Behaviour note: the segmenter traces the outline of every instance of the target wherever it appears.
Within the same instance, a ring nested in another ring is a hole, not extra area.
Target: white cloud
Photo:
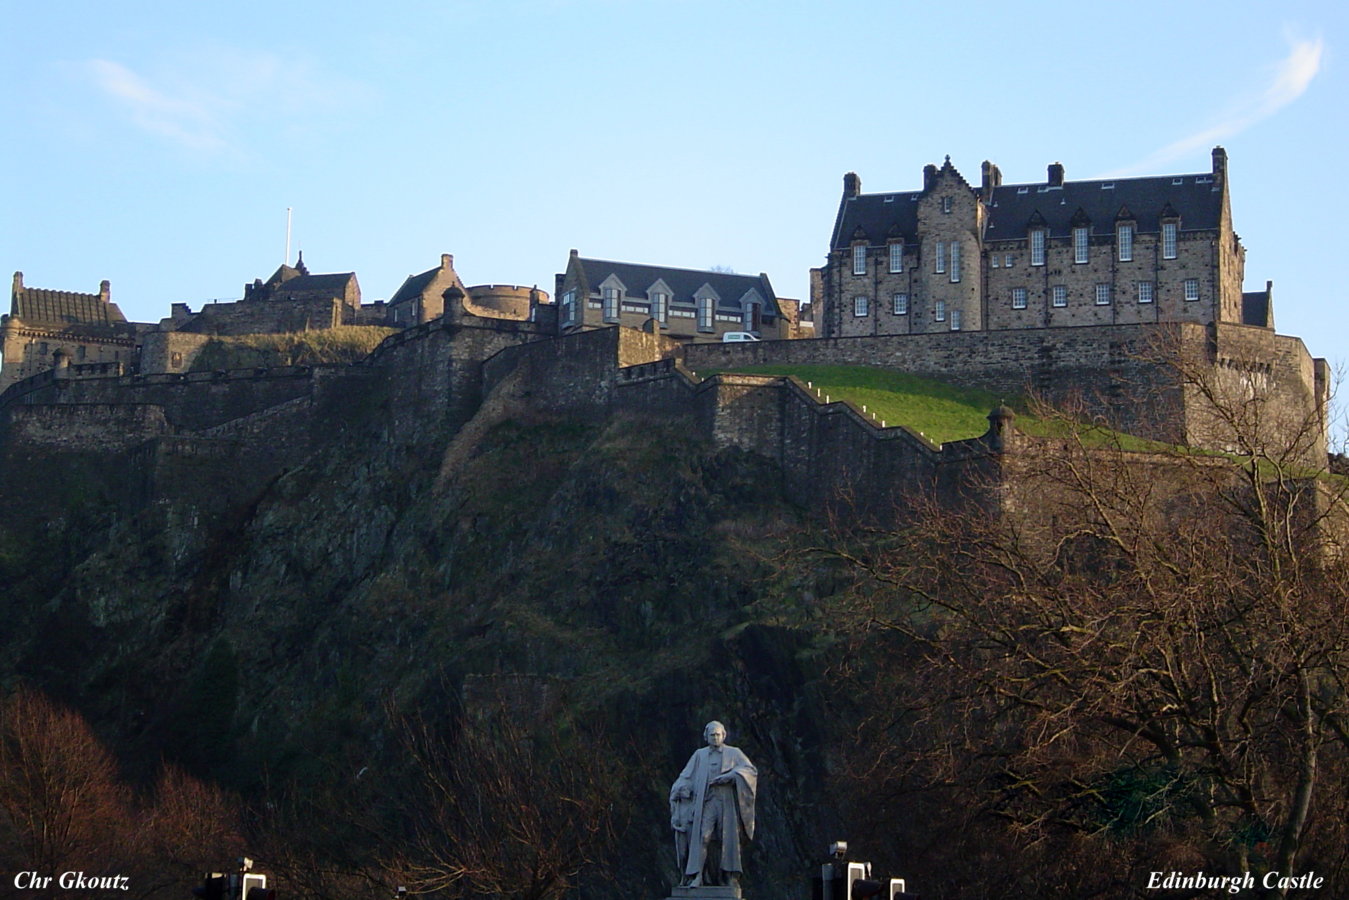
[[[242,51],[232,48],[207,48],[187,57],[162,61],[150,71],[137,71],[120,62],[106,59],[88,60],[83,67],[88,80],[127,114],[132,123],[147,132],[191,150],[210,152],[243,152],[249,129],[274,129],[289,122],[359,103],[369,96],[369,89],[344,77],[324,74],[307,61],[286,59],[271,53]]]
[[[1211,147],[1216,143],[1242,132],[1295,101],[1304,93],[1321,69],[1324,41],[1318,37],[1314,39],[1290,39],[1291,48],[1287,56],[1274,66],[1263,90],[1239,98],[1213,123],[1154,152],[1138,162],[1102,177],[1117,177],[1153,171],[1177,159]]]

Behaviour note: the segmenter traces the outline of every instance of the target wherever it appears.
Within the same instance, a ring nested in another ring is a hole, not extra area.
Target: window
[[[1027,309],[1027,289],[1020,287],[1012,288],[1012,296],[1011,303],[1013,309]]]
[[[1000,258],[998,254],[994,253],[990,254],[991,268],[999,268],[1000,264]]]
[[[852,273],[855,275],[864,275],[866,272],[866,245],[854,245],[852,249]]]
[[[908,302],[909,298],[907,293],[895,293],[892,299],[894,315],[907,315],[908,311]]]
[[[1195,301],[1199,300],[1199,284],[1198,279],[1186,279],[1184,282],[1184,299],[1187,301]]]
[[[1178,224],[1174,222],[1167,222],[1162,224],[1162,255],[1164,259],[1175,259],[1177,256],[1177,242]]]
[[[81,362],[85,360],[86,356],[86,348],[83,344],[76,347],[76,359]]]
[[[957,283],[961,281],[961,244],[957,240],[950,243],[950,282]]]
[[[952,212],[952,199],[950,196],[942,197],[942,213],[948,214]]]
[[[1051,287],[1051,302],[1053,307],[1067,307],[1067,286],[1059,285]]]
[[[659,323],[667,323],[668,317],[669,295],[663,292],[657,291],[651,294],[651,314]]]
[[[904,246],[902,242],[897,242],[889,244],[889,273],[899,273],[903,272],[903,252]]]
[[[1137,282],[1137,301],[1141,304],[1147,304],[1154,302],[1154,286],[1152,282],[1144,281]]]
[[[603,290],[603,318],[607,321],[616,321],[619,316],[619,289],[611,287],[605,287]]]
[[[1134,226],[1131,224],[1120,224],[1117,229],[1117,239],[1118,257],[1119,261],[1132,261]]]
[[[868,315],[869,311],[869,298],[865,296],[856,296],[853,300],[855,317],[864,317]]]
[[[709,297],[702,297],[697,299],[697,326],[700,331],[709,331],[713,330],[713,300]]]
[[[1111,285],[1107,283],[1098,283],[1095,287],[1095,304],[1099,306],[1109,305],[1111,302]]]
[[[1030,251],[1031,257],[1030,264],[1033,266],[1041,266],[1045,265],[1046,232],[1042,229],[1037,229],[1030,232]]]
[[[1079,264],[1088,262],[1089,237],[1089,229],[1085,227],[1075,227],[1073,231],[1074,262]]]
[[[1004,255],[1004,268],[1012,268],[1014,260],[1013,254],[1009,253]]]
[[[957,309],[951,310],[950,319],[950,331],[961,331],[961,310]]]
[[[945,301],[937,300],[934,304],[934,321],[946,321],[946,314]]]
[[[946,269],[945,251],[947,246],[942,242],[938,241],[935,245],[935,273],[944,273]]]

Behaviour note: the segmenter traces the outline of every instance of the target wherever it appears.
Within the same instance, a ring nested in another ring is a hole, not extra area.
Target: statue
[[[754,811],[758,772],[741,750],[725,744],[726,728],[714,720],[705,727],[704,736],[708,746],[695,751],[673,785],[670,794],[671,822],[675,832],[677,861],[683,874],[682,887],[727,885],[738,888],[742,867],[742,845],[753,837],[755,824]]]

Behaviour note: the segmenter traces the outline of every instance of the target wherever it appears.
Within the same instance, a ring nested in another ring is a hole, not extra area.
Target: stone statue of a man
[[[738,885],[742,868],[742,845],[753,837],[755,825],[755,799],[757,787],[757,770],[742,751],[725,743],[726,729],[720,722],[714,721],[705,726],[704,736],[708,746],[695,751],[671,788],[670,801],[678,861],[684,877],[682,886]]]

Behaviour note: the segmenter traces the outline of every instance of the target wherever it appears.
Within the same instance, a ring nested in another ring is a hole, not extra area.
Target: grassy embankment
[[[857,366],[801,365],[797,366],[758,366],[723,370],[709,369],[696,372],[703,379],[721,371],[749,374],[793,376],[830,399],[850,401],[889,426],[906,426],[939,443],[975,438],[988,431],[988,414],[996,405],[1005,404],[1017,412],[1016,427],[1025,433],[1045,437],[1064,433],[1065,423],[1061,420],[1044,418],[1029,413],[1030,403],[1023,397],[1000,397],[988,391],[961,387],[888,369]],[[1087,444],[1133,450],[1163,449],[1163,445],[1095,426],[1080,426],[1082,438]]]
[[[343,326],[329,329],[277,334],[259,334],[215,337],[205,344],[192,362],[191,372],[300,365],[333,365],[348,364],[360,361],[396,329],[372,326]]]

